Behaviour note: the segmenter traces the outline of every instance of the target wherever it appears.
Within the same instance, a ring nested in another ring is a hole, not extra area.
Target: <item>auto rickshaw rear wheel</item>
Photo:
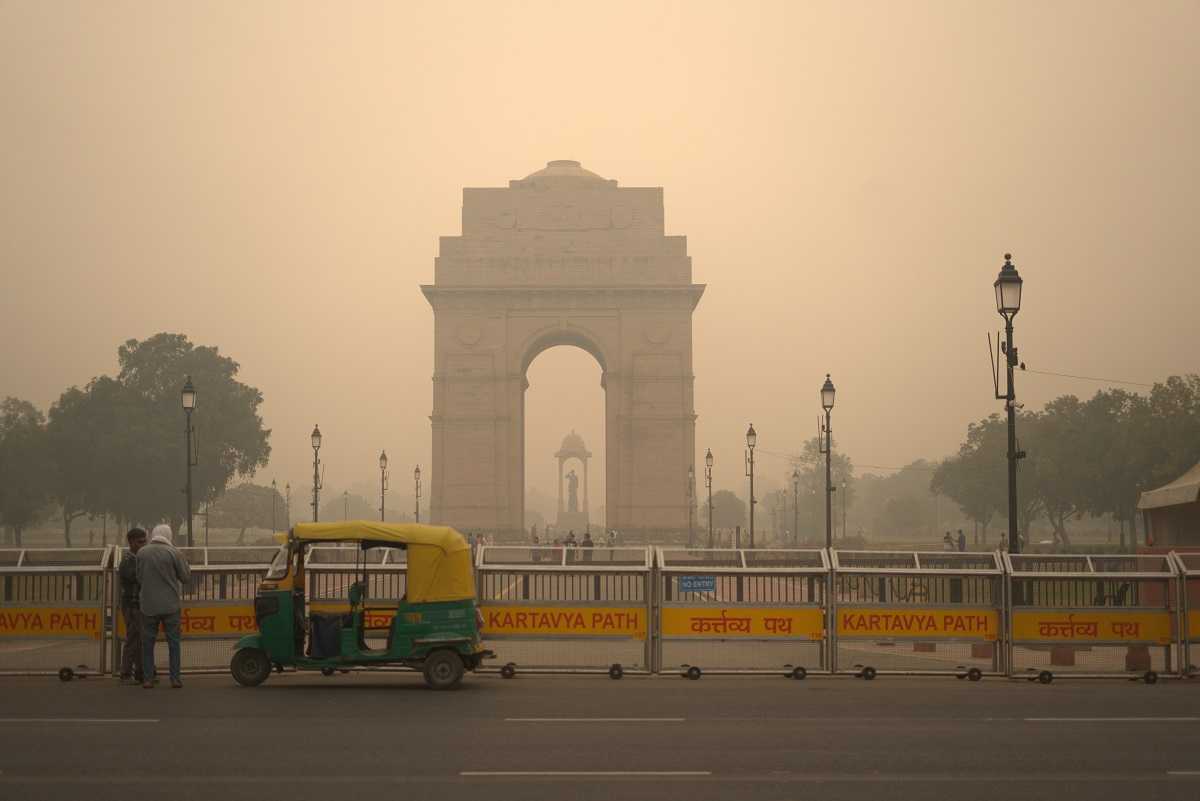
[[[444,690],[453,688],[461,681],[464,671],[462,659],[457,653],[446,649],[442,649],[433,652],[425,660],[423,667],[424,680],[431,689]]]
[[[269,677],[271,670],[271,664],[267,655],[263,650],[255,648],[243,648],[236,652],[231,661],[230,670],[236,682],[243,686],[250,687],[259,685]]]

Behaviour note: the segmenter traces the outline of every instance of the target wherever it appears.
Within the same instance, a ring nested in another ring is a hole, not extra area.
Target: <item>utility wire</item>
[[[1042,375],[1107,383],[1121,384],[1145,387],[1153,387],[1155,384],[1142,382],[1096,377],[1085,376],[1038,370],[1026,368],[1022,368],[1023,371]]]

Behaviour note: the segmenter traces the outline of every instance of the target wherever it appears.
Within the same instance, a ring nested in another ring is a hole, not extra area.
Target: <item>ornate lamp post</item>
[[[419,523],[420,519],[419,515],[420,511],[421,485],[421,470],[419,465],[417,465],[414,470],[415,496],[415,522]]]
[[[322,440],[322,436],[318,426],[315,425],[311,437],[311,443],[314,453],[313,465],[312,506],[312,516],[313,522],[318,522],[319,518],[319,494],[322,487],[319,469],[320,464],[319,455]]]
[[[746,434],[747,451],[745,459],[746,465],[746,474],[749,478],[750,489],[749,510],[749,525],[750,549],[754,549],[755,535],[755,510],[756,500],[754,490],[754,452],[757,436],[754,428],[751,422]]]
[[[348,521],[349,503],[349,495],[348,490],[344,490],[343,496],[344,504],[344,510],[343,519]]]
[[[285,492],[285,525],[288,530],[290,530],[290,510],[291,494],[290,481],[286,483]]]
[[[197,395],[189,374],[181,391],[181,403],[186,419],[185,429],[186,445],[186,480],[185,489],[187,533],[187,544],[190,548],[194,545],[193,532],[192,469],[195,463],[192,449],[193,431],[191,420],[192,412],[196,405]]]
[[[389,474],[387,468],[388,462],[388,458],[385,451],[381,451],[379,459],[381,488],[380,493],[380,508],[381,522],[386,521],[386,516],[385,512],[386,506],[385,497],[388,486],[388,482]]]
[[[794,544],[799,545],[799,529],[798,525],[799,511],[799,500],[800,496],[799,487],[800,476],[797,468],[793,472],[792,478],[793,482],[794,520],[793,535]]]
[[[824,441],[821,445],[821,450],[826,458],[826,480],[825,497],[826,519],[826,548],[832,548],[832,494],[834,490],[831,478],[831,411],[834,405],[836,391],[831,381],[829,373],[820,391],[822,405],[825,415],[824,430]]]
[[[714,548],[713,519],[712,492],[712,468],[714,460],[710,449],[708,449],[705,458],[705,480],[708,497],[708,549]]]
[[[1018,452],[1016,442],[1016,409],[1014,379],[1014,368],[1018,363],[1018,352],[1013,343],[1013,320],[1020,309],[1023,282],[1011,261],[1011,254],[1005,253],[1005,262],[994,284],[997,311],[1005,320],[1005,341],[1002,346],[1006,359],[1006,374],[1007,378],[1006,393],[1002,397],[997,391],[997,399],[1005,400],[1007,416],[1008,458],[1008,512],[1009,524],[1008,545],[1010,553],[1020,553],[1021,548],[1018,534],[1017,511],[1017,461],[1025,456],[1024,452]]]
[[[688,476],[687,492],[689,516],[688,541],[688,548],[693,547],[694,541],[694,516],[695,500],[694,496],[695,488],[695,473],[693,465],[689,465],[687,476]]]
[[[846,529],[847,523],[846,519],[847,501],[847,483],[844,479],[841,485],[843,503],[842,504],[843,508],[842,533],[843,541],[846,537]],[[845,543],[843,543],[843,547],[845,547]]]
[[[277,531],[276,514],[277,505],[276,500],[278,492],[276,480],[274,478],[271,483],[272,493],[272,531],[273,535]]]

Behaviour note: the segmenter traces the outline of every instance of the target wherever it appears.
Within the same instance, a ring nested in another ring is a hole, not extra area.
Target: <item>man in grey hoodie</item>
[[[171,527],[161,523],[153,529],[150,542],[138,551],[136,565],[136,574],[140,587],[140,605],[143,625],[142,632],[143,662],[143,689],[153,689],[155,679],[155,642],[160,624],[164,630],[168,644],[170,681],[172,688],[181,688],[180,616],[182,586],[190,582],[190,567],[185,556],[171,544]]]

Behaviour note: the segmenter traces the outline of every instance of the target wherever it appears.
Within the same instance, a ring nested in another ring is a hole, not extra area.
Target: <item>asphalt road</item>
[[[188,677],[185,690],[125,688],[110,680],[0,679],[0,799],[326,799],[330,798],[483,799],[837,799],[1200,799],[1200,682],[1057,681],[1051,685],[991,680],[811,678],[801,682],[769,677],[627,678],[619,682],[600,677],[470,676],[458,692],[427,691],[414,674],[357,673],[326,678],[314,674],[275,676],[260,688],[240,689],[226,676]]]

